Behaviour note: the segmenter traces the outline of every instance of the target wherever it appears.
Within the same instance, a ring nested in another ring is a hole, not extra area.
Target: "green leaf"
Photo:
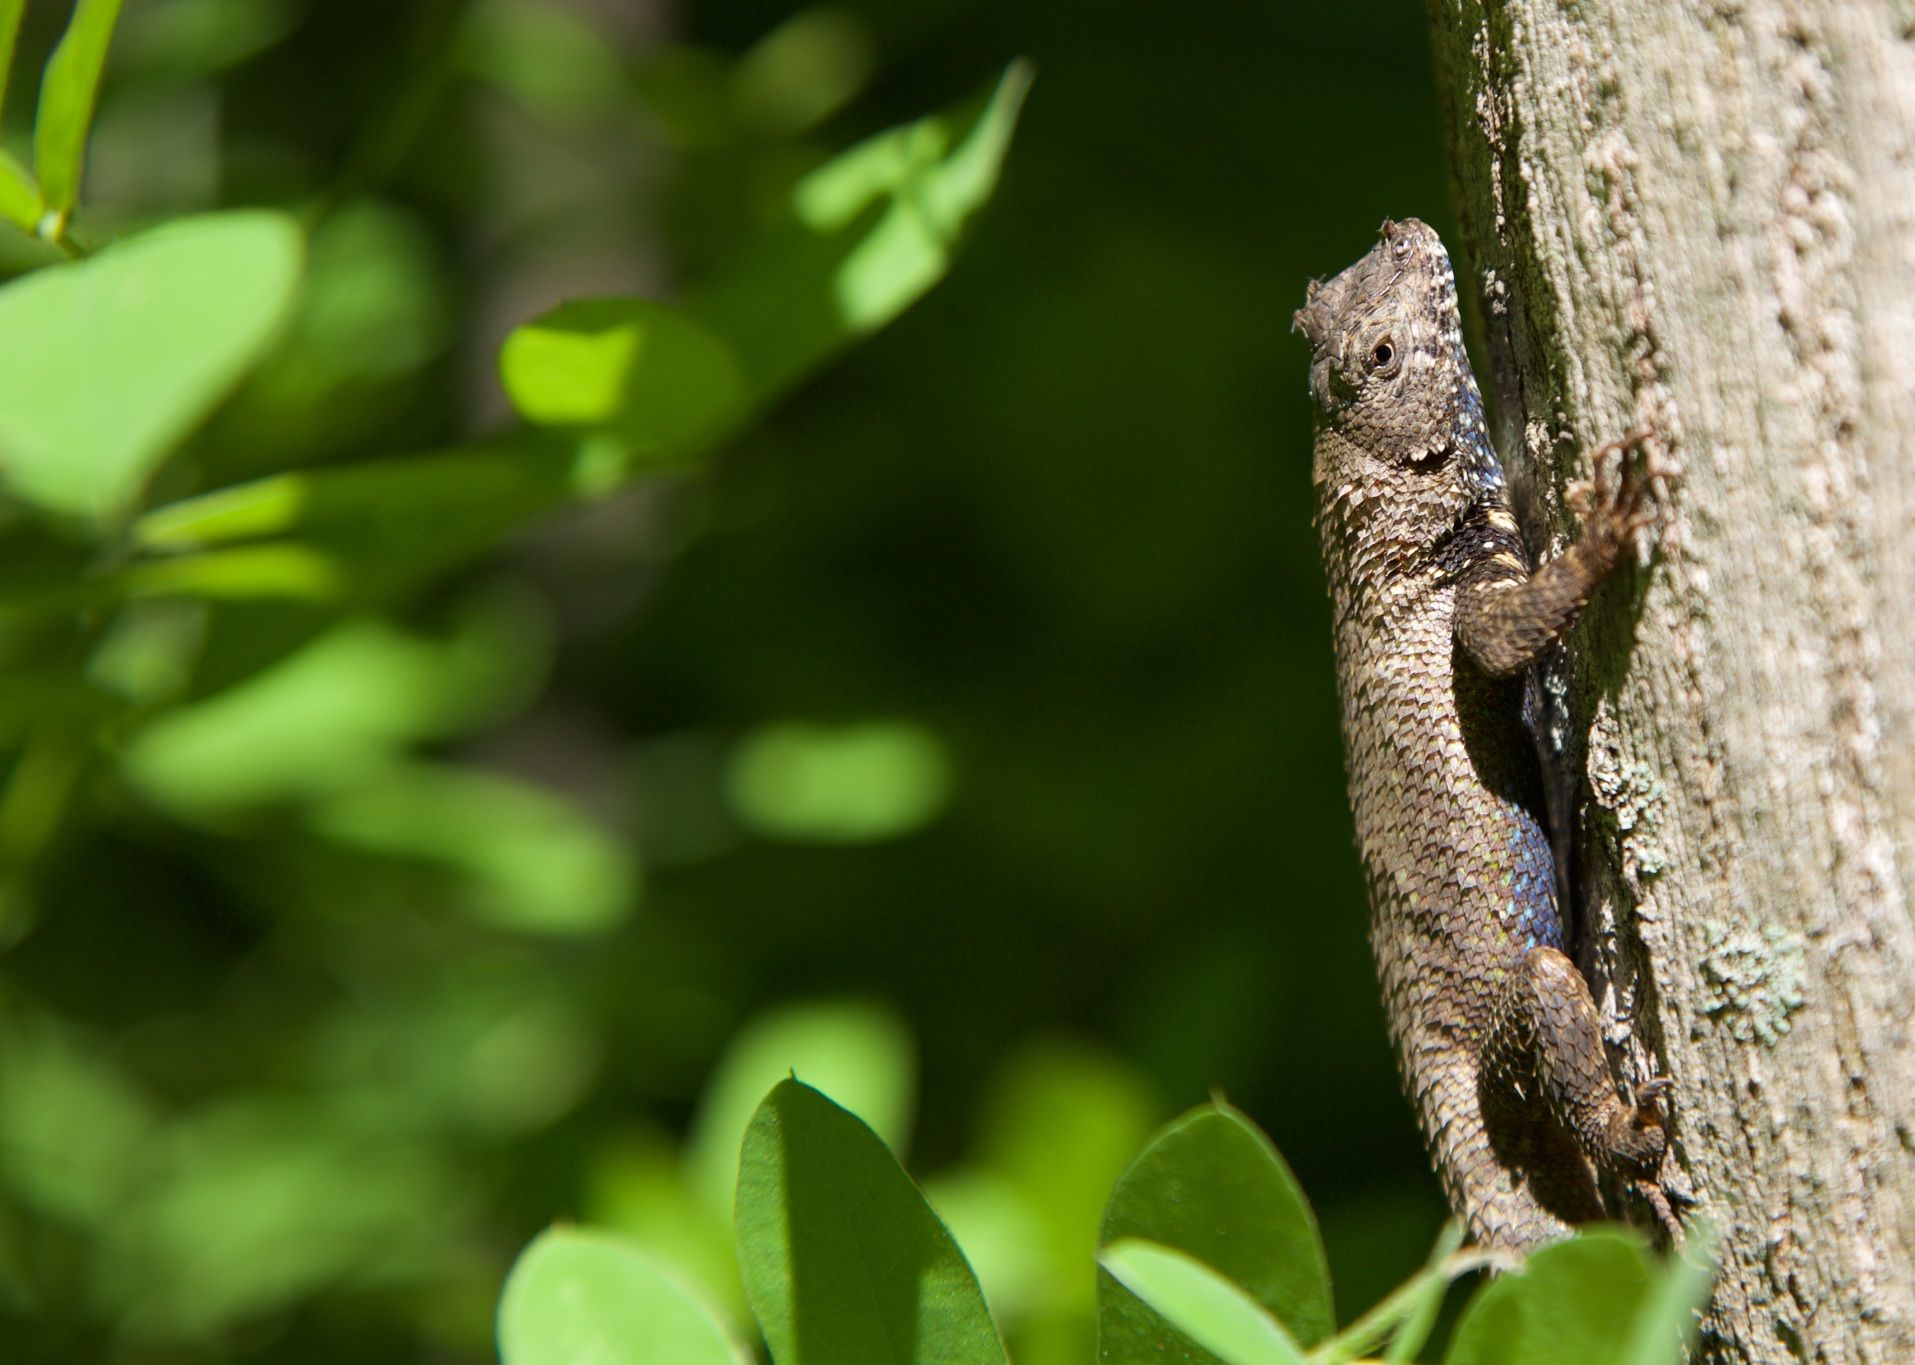
[[[502,1365],[749,1365],[753,1358],[712,1309],[657,1262],[608,1235],[557,1227],[538,1236],[519,1257],[507,1280],[499,1306],[498,1337]]]
[[[31,233],[36,231],[45,211],[45,205],[39,189],[28,172],[8,153],[0,148],[0,215],[24,231]]]
[[[572,494],[589,490],[597,477],[593,443],[525,432],[486,445],[395,457],[359,464],[269,476],[156,508],[133,524],[133,541],[149,551],[184,552],[276,537],[299,537],[254,548],[287,552],[258,561],[265,574],[252,595],[333,596],[388,594],[490,547],[522,523]],[[145,560],[133,573],[135,586],[223,596],[246,595],[244,585],[215,567],[210,579],[202,564],[207,554]]]
[[[1146,1080],[1121,1058],[1083,1044],[1046,1038],[1023,1045],[1003,1064],[979,1107],[977,1166],[1006,1180],[1038,1221],[1043,1236],[1028,1250],[1046,1256],[1052,1304],[1068,1308],[1090,1325],[1097,1277],[1083,1272],[1095,1259],[1102,1215],[1114,1184],[1150,1133],[1159,1111]]]
[[[0,0],[0,108],[4,107],[3,102],[13,65],[18,31],[25,7],[25,0]]]
[[[1125,1238],[1108,1245],[1098,1258],[1103,1268],[1129,1291],[1217,1359],[1229,1365],[1303,1365],[1304,1355],[1280,1323],[1238,1286],[1202,1262],[1182,1252],[1141,1239]],[[1146,1363],[1168,1357],[1147,1349],[1135,1354],[1117,1353],[1107,1343],[1099,1348],[1101,1361]]]
[[[910,1037],[896,1014],[880,1006],[856,1000],[806,1004],[775,1011],[752,1021],[731,1044],[704,1091],[687,1145],[687,1176],[713,1210],[730,1210],[737,1184],[740,1143],[765,1094],[785,1077],[799,1073],[863,1118],[894,1150],[905,1146],[915,1089],[915,1066]]]
[[[828,843],[860,843],[899,837],[927,825],[942,808],[949,785],[948,758],[938,736],[921,726],[902,722],[869,722],[857,725],[830,727],[788,724],[765,727],[745,737],[731,757],[726,788],[730,803],[742,824],[770,837]]]
[[[533,423],[564,427],[605,428],[623,437],[636,453],[649,455],[697,449],[743,415],[743,384],[724,342],[698,321],[667,307],[639,299],[602,298],[568,303],[513,331],[501,350],[502,383],[521,415]]]
[[[396,751],[417,740],[446,737],[495,718],[521,700],[537,673],[542,642],[532,626],[506,612],[479,612],[462,633],[444,642],[408,635],[378,620],[349,620],[258,674],[192,705],[164,712],[133,737],[125,752],[126,774],[148,799],[183,818],[213,819],[246,808],[351,793],[390,774]]]
[[[939,114],[890,131],[844,153],[800,182],[792,195],[792,221],[695,293],[689,310],[728,342],[755,400],[772,396],[845,345],[883,326],[935,284],[950,268],[963,227],[993,193],[1031,77],[1029,66],[1014,62],[983,106],[957,115]]]
[[[1625,1352],[1618,1358],[1622,1365],[1683,1365],[1687,1345],[1694,1340],[1698,1325],[1697,1312],[1708,1300],[1716,1274],[1716,1233],[1708,1223],[1695,1223],[1688,1230],[1688,1246],[1680,1253],[1666,1256],[1657,1281],[1636,1316]]]
[[[325,797],[312,814],[313,827],[330,840],[378,853],[429,861],[457,871],[468,880],[472,913],[495,926],[525,933],[568,935],[604,932],[623,920],[637,899],[638,871],[627,848],[557,794],[503,775],[454,766],[407,764],[383,770],[362,786]]]
[[[121,7],[120,0],[76,0],[69,26],[49,60],[42,83],[35,127],[35,169],[49,208],[64,217],[76,204],[86,143],[107,50]]]
[[[857,1118],[797,1080],[785,1080],[765,1098],[747,1130],[740,1164],[736,1219],[741,1266],[749,1298],[777,1365],[988,1365],[1009,1362],[971,1269],[948,1232],[880,1140]]]
[[[14,339],[0,368],[0,464],[13,491],[46,510],[108,522],[119,517],[137,496],[148,475],[262,355],[288,308],[299,273],[302,245],[296,225],[278,213],[248,211],[187,218],[116,244],[86,262],[43,269],[0,289],[0,334]]]
[[[1532,1253],[1519,1269],[1485,1284],[1467,1304],[1452,1339],[1446,1365],[1529,1365],[1545,1359],[1555,1365],[1614,1365],[1630,1341],[1636,1319],[1657,1279],[1655,1267],[1640,1238],[1622,1229],[1596,1229]]]
[[[1162,1128],[1119,1180],[1107,1206],[1102,1235],[1107,1244],[1123,1238],[1145,1238],[1190,1255],[1242,1287],[1307,1347],[1325,1338],[1335,1325],[1327,1263],[1312,1211],[1278,1152],[1246,1116],[1221,1103],[1196,1108]],[[1106,1361],[1158,1360],[1200,1365],[1211,1357],[1187,1343],[1165,1341],[1161,1325],[1117,1281],[1099,1277],[1100,1348]]]

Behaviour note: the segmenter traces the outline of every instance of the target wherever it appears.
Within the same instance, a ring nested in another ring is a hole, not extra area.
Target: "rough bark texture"
[[[1709,1361],[1915,1361],[1915,633],[1915,247],[1915,4],[1885,0],[1430,0],[1468,234],[1458,282],[1483,305],[1505,452],[1531,534],[1558,548],[1570,525],[1561,494],[1593,446],[1639,427],[1657,431],[1681,466],[1661,556],[1600,596],[1556,683],[1580,802],[1583,914],[1612,1039],[1640,1078],[1658,1062],[1676,1080],[1672,1162],[1722,1236],[1722,1274],[1703,1332]]]

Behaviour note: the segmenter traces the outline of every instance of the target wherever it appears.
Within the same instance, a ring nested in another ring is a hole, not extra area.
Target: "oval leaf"
[[[540,1235],[522,1253],[507,1280],[499,1308],[498,1335],[502,1365],[750,1365],[752,1357],[704,1303],[650,1259],[611,1237],[562,1227]]]
[[[121,6],[121,0],[76,0],[69,25],[48,63],[42,84],[35,129],[35,159],[37,176],[49,208],[63,216],[77,201],[84,151],[106,53]]]
[[[947,1230],[878,1138],[857,1118],[797,1080],[785,1080],[765,1098],[747,1130],[740,1164],[736,1216],[740,1260],[747,1293],[777,1365],[841,1365],[851,1361],[888,1365],[989,1365],[1008,1361],[973,1272]]]
[[[43,269],[0,290],[0,335],[15,339],[0,366],[0,467],[15,493],[55,513],[101,520],[115,519],[133,501],[148,475],[262,355],[286,313],[298,276],[303,245],[292,220],[273,212],[249,211],[189,218],[121,242],[82,263]]]
[[[1465,1308],[1446,1357],[1447,1365],[1521,1365],[1546,1359],[1556,1365],[1611,1365],[1622,1357],[1638,1314],[1647,1302],[1656,1271],[1639,1237],[1619,1229],[1598,1229],[1530,1254],[1520,1269],[1483,1285]]]
[[[741,380],[725,344],[699,323],[665,306],[638,299],[603,298],[568,303],[515,330],[504,344],[500,360],[503,383],[516,408],[528,421],[544,425],[609,428],[624,437],[640,454],[695,449],[740,415],[744,400]]]
[[[1101,1239],[1144,1238],[1190,1255],[1236,1284],[1279,1319],[1296,1340],[1309,1347],[1327,1336],[1335,1324],[1327,1263],[1313,1215],[1287,1166],[1262,1132],[1240,1112],[1215,1103],[1191,1111],[1162,1128],[1118,1182],[1106,1210]],[[1099,1328],[1102,1358],[1108,1361],[1149,1359],[1203,1365],[1213,1356],[1190,1343],[1167,1339],[1162,1324],[1115,1279],[1099,1275]]]
[[[1226,1365],[1304,1365],[1301,1350],[1272,1316],[1243,1290],[1201,1262],[1181,1252],[1142,1239],[1123,1239],[1104,1249],[1099,1262],[1123,1286]],[[1154,1353],[1132,1357],[1101,1353],[1104,1360],[1156,1360],[1164,1357]]]
[[[742,1140],[765,1096],[784,1077],[802,1074],[845,1102],[894,1152],[906,1146],[917,1081],[912,1037],[900,1019],[886,1007],[855,999],[799,1003],[755,1017],[737,1034],[707,1082],[686,1145],[686,1172],[692,1186],[714,1212],[728,1216],[736,1193]]]

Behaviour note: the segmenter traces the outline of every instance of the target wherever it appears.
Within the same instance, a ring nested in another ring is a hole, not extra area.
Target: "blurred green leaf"
[[[1099,1257],[1100,1265],[1126,1289],[1209,1353],[1209,1357],[1234,1365],[1303,1365],[1305,1355],[1280,1324],[1257,1300],[1214,1269],[1186,1253],[1142,1239],[1124,1237],[1108,1245]],[[1110,1365],[1150,1365],[1169,1358],[1162,1350],[1174,1344],[1133,1337],[1122,1342],[1100,1341],[1099,1360]]]
[[[534,624],[521,615],[480,607],[460,633],[443,642],[407,635],[377,620],[349,621],[260,674],[201,702],[162,714],[132,739],[123,759],[127,775],[148,798],[181,816],[205,818],[249,807],[349,791],[389,771],[398,748],[415,740],[452,735],[499,713],[524,695],[543,652]]]
[[[801,10],[777,26],[739,59],[731,74],[731,98],[742,124],[772,136],[789,136],[809,130],[849,102],[868,81],[874,63],[875,45],[867,24],[848,9],[828,6]]]
[[[221,1103],[170,1123],[145,1154],[144,1180],[112,1216],[107,1254],[95,1270],[99,1289],[129,1306],[122,1329],[135,1338],[187,1340],[269,1311],[333,1283],[387,1284],[412,1278],[445,1256],[462,1214],[443,1155],[420,1137],[374,1120],[347,1103],[260,1097]]]
[[[602,932],[621,922],[636,900],[638,875],[633,855],[583,814],[554,793],[504,776],[466,768],[409,764],[384,769],[360,786],[323,795],[312,816],[313,828],[328,838],[376,853],[428,860],[460,871],[473,887],[469,899],[475,915],[498,927],[526,933],[565,935]]]
[[[120,32],[114,60],[116,73],[128,71],[177,83],[203,79],[239,64],[279,42],[295,28],[303,16],[295,0],[147,0],[129,11]]]
[[[154,582],[224,596],[246,595],[244,577],[215,559],[209,567],[187,551],[270,537],[295,536],[255,562],[264,574],[253,595],[382,597],[495,545],[518,526],[570,495],[595,491],[601,479],[601,449],[594,443],[535,433],[518,433],[486,444],[262,478],[156,508],[134,523],[133,540],[148,550],[180,555],[142,561],[130,571],[133,586]]]
[[[1717,1272],[1717,1235],[1712,1225],[1701,1219],[1689,1223],[1686,1248],[1665,1256],[1656,1282],[1637,1312],[1624,1352],[1618,1358],[1621,1365],[1680,1365],[1688,1358],[1687,1349],[1694,1342],[1699,1325],[1698,1312],[1707,1304]]]
[[[915,1064],[910,1037],[893,1012],[869,1003],[848,1001],[797,1006],[773,1012],[751,1022],[732,1042],[706,1086],[687,1142],[687,1176],[712,1210],[730,1211],[737,1183],[740,1143],[763,1097],[777,1082],[795,1073],[861,1117],[894,1150],[904,1149],[915,1097]]]
[[[119,587],[129,597],[190,597],[208,599],[288,598],[317,602],[334,602],[347,596],[350,579],[348,566],[335,557],[301,544],[269,544],[143,561],[127,567],[119,577]]]
[[[540,1235],[521,1254],[506,1282],[499,1310],[498,1339],[502,1365],[750,1365],[752,1357],[713,1310],[662,1266],[614,1238],[585,1230],[555,1228]]]
[[[727,778],[728,801],[741,824],[760,833],[787,839],[836,843],[867,842],[902,836],[926,825],[943,806],[950,783],[947,753],[935,735],[921,726],[900,722],[874,722],[833,727],[785,724],[766,727],[744,738],[731,756]]]
[[[36,230],[45,212],[45,205],[37,185],[29,174],[12,155],[0,148],[0,215],[24,231],[31,233]]]
[[[45,1022],[14,1019],[0,1033],[0,1168],[6,1188],[29,1204],[66,1219],[88,1222],[109,1219],[131,1193],[155,1125],[144,1098],[108,1058]]]
[[[459,54],[466,69],[514,97],[529,111],[548,118],[569,121],[612,114],[624,103],[626,87],[620,54],[608,37],[577,11],[523,0],[488,0],[471,8]]]
[[[0,0],[0,109],[4,109],[4,97],[9,85],[13,68],[18,31],[25,8],[25,0]]]
[[[722,341],[693,318],[645,300],[604,298],[567,303],[512,332],[500,353],[503,384],[522,417],[543,425],[611,428],[642,454],[695,449],[741,416],[745,396],[737,370]]]
[[[84,262],[41,270],[0,289],[0,333],[17,339],[0,371],[0,450],[9,484],[25,499],[57,513],[103,521],[115,519],[128,507],[153,469],[264,352],[289,304],[301,262],[298,228],[280,214],[250,211],[187,218],[122,241]]]
[[[1445,1358],[1447,1365],[1529,1365],[1544,1359],[1555,1365],[1615,1365],[1631,1342],[1635,1322],[1659,1276],[1639,1235],[1618,1228],[1590,1230],[1530,1254],[1520,1267],[1483,1285],[1464,1308]],[[1669,1355],[1651,1358],[1679,1362],[1680,1339],[1668,1341]]]
[[[940,279],[949,268],[963,227],[992,194],[1032,75],[1028,66],[1018,62],[1007,70],[987,102],[967,114],[935,115],[881,135],[846,152],[799,182],[792,200],[793,221],[694,293],[689,309],[727,341],[755,398],[772,396],[851,341],[887,323]]]
[[[1100,1219],[1113,1184],[1148,1132],[1157,1110],[1143,1077],[1118,1057],[1081,1043],[1041,1039],[1021,1046],[997,1076],[983,1103],[978,1144],[979,1165],[1006,1177],[1039,1218],[1061,1308],[1077,1309],[1089,1317],[1094,1280],[1086,1271],[1097,1251]]]
[[[1081,1265],[1061,1266],[1056,1261],[1050,1227],[1018,1183],[1003,1173],[972,1163],[934,1178],[924,1185],[925,1196],[967,1255],[995,1318],[1009,1329],[1029,1312],[1058,1308],[1068,1317],[1072,1305],[1070,1287],[1083,1278]]]
[[[854,1361],[983,1365],[1009,1362],[970,1268],[950,1235],[877,1136],[857,1118],[798,1080],[785,1080],[768,1095],[749,1124],[740,1161],[737,1212],[739,1253],[747,1291],[777,1365],[840,1365]]]
[[[88,132],[107,51],[120,10],[120,0],[76,0],[68,27],[50,58],[43,78],[35,124],[35,171],[49,207],[62,217],[71,211],[77,199]]]
[[[1191,1255],[1245,1289],[1305,1346],[1314,1345],[1335,1328],[1327,1262],[1311,1210],[1289,1169],[1270,1142],[1246,1116],[1222,1103],[1195,1108],[1160,1130],[1115,1186],[1105,1216],[1101,1238],[1107,1243],[1139,1236]],[[1206,1362],[1208,1356],[1163,1340],[1162,1328],[1118,1284],[1099,1277],[1100,1338],[1105,1348],[1128,1360],[1147,1350],[1164,1361]]]
[[[427,221],[420,213],[380,199],[357,199],[339,205],[313,226],[304,276],[294,308],[280,338],[194,446],[207,477],[224,482],[267,471],[284,471],[345,449],[388,444],[420,401],[429,364],[451,343],[451,295]]]
[[[662,1131],[644,1128],[617,1136],[596,1153],[589,1170],[584,1211],[587,1221],[607,1226],[648,1253],[664,1261],[739,1320],[749,1315],[734,1249],[730,1208],[716,1209],[702,1197],[687,1178],[678,1148]]]

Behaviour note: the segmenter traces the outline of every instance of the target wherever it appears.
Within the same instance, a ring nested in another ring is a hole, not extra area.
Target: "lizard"
[[[1480,1245],[1517,1254],[1604,1215],[1598,1172],[1610,1172],[1635,1185],[1673,1234],[1680,1235],[1658,1177],[1667,1144],[1667,1078],[1651,1079],[1626,1101],[1611,1073],[1590,988],[1570,957],[1544,800],[1542,760],[1530,727],[1534,664],[1566,631],[1658,511],[1652,462],[1626,458],[1649,439],[1641,432],[1596,452],[1593,480],[1578,492],[1580,537],[1534,571],[1510,504],[1463,339],[1451,260],[1434,230],[1414,219],[1384,223],[1374,249],[1331,280],[1312,282],[1292,324],[1311,344],[1316,518],[1329,587],[1350,801],[1370,908],[1370,934],[1398,1063],[1450,1204]]]

